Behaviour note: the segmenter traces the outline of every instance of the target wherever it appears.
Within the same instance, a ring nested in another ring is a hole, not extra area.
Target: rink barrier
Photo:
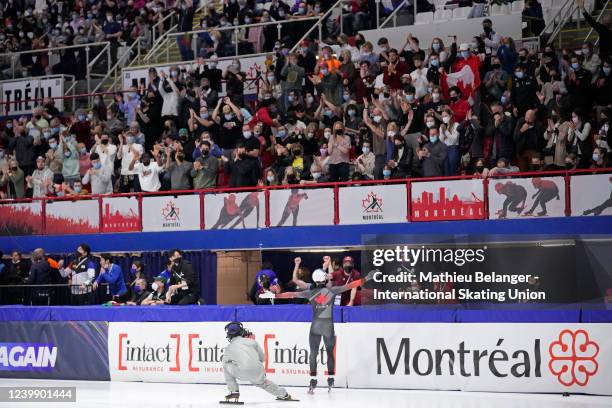
[[[227,322],[235,320],[253,322],[310,322],[312,318],[312,308],[308,305],[268,305],[248,306],[238,305],[216,306],[212,305],[192,306],[164,306],[160,307],[142,306],[17,306],[0,306],[0,322],[15,321],[94,321],[121,322]],[[391,305],[348,307],[336,307],[334,311],[334,321],[338,323],[420,323],[432,322],[441,323],[612,323],[612,309],[606,310],[589,305],[523,304],[502,304],[488,305],[491,309],[486,309],[487,305]]]
[[[184,232],[210,230],[221,217],[220,211],[226,199],[236,200],[236,205],[246,199],[247,193],[257,193],[260,219],[255,222],[256,215],[249,215],[244,225],[238,225],[238,229],[265,229],[276,226],[288,200],[286,191],[292,189],[311,196],[302,202],[295,226],[382,225],[450,220],[504,220],[500,214],[502,204],[508,197],[494,190],[500,185],[517,184],[526,191],[527,201],[524,206],[535,204],[536,178],[555,184],[558,195],[548,203],[548,214],[537,219],[579,216],[603,204],[610,195],[610,175],[612,168],[598,169],[517,173],[483,179],[469,176],[333,183],[321,183],[314,185],[274,186],[121,194],[99,196],[61,197],[0,201],[0,234],[11,236],[61,235],[130,232]],[[520,213],[508,211],[505,217],[517,219],[533,219],[542,210],[538,205],[533,212],[533,218],[525,216],[526,208]],[[290,217],[282,226],[292,226]],[[342,200],[343,195],[350,195],[350,199]],[[601,215],[611,214],[608,208]],[[229,228],[234,220],[220,230]],[[329,199],[329,205],[319,205]],[[399,186],[403,193],[396,193]]]

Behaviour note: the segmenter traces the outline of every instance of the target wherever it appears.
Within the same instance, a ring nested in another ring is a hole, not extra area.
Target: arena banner
[[[612,395],[612,341],[612,324],[527,324],[479,323],[461,324],[447,323],[391,324],[355,324],[336,325],[338,337],[350,352],[338,353],[338,365],[346,366],[347,380],[350,387],[363,388],[428,389],[496,392],[579,393]]]
[[[141,68],[124,68],[122,72],[123,89],[127,89],[131,86],[137,86],[141,83],[148,87],[148,73],[149,67]],[[246,73],[247,78],[255,78],[258,76],[257,71],[262,71],[265,66],[265,56],[256,56],[254,57],[246,57],[240,58],[241,67],[241,71]],[[169,75],[170,67],[177,66],[181,69],[193,70],[197,68],[194,62],[186,62],[179,64],[170,64],[155,67],[158,73],[163,72]],[[247,81],[245,84],[244,95],[257,94],[257,87],[253,81]],[[227,69],[231,63],[233,59],[224,59],[218,61],[217,68],[223,70]],[[222,90],[225,94],[225,83],[222,83]]]
[[[297,226],[320,225],[333,225],[334,221],[334,204],[333,189],[329,188],[315,189],[307,189],[292,188],[292,189],[270,190],[270,218],[271,226]]]
[[[108,381],[110,378],[108,364],[108,349],[107,345],[108,323],[91,321],[87,322],[76,321],[72,322],[12,322],[2,321],[0,325],[0,378],[19,378]]]
[[[63,99],[61,99],[64,95],[64,78],[60,76],[52,78],[35,78],[10,81],[4,81],[0,83],[0,100],[2,108],[2,116],[30,115],[35,106],[42,105],[42,99],[48,97],[60,98],[55,100],[55,106],[61,113],[64,110]]]
[[[226,322],[178,323],[170,325],[166,323],[111,322],[109,329],[108,354],[111,381],[127,381],[224,383],[222,363],[223,351],[228,343],[224,329]],[[269,379],[282,385],[306,385],[309,377],[309,335],[310,325],[306,323],[252,323],[244,322],[245,327],[253,333],[254,338],[259,344],[265,356],[262,363]],[[321,343],[317,359],[319,372],[323,374],[327,363],[327,352]],[[344,370],[340,365],[337,369],[338,382],[344,375]],[[334,355],[342,343],[339,341]]]
[[[571,216],[583,216],[612,215],[612,174],[596,174],[594,175],[579,175],[570,177],[571,195]]]
[[[411,203],[412,221],[429,221],[452,220],[481,219],[486,218],[483,188],[483,181],[478,179],[462,180],[415,182],[411,184]]]
[[[104,197],[102,203],[102,226],[103,232],[124,232],[139,231],[139,211],[138,198],[134,196],[132,197]]]
[[[42,234],[42,201],[34,201],[36,202],[26,203],[4,204],[0,205],[0,235],[18,236],[37,235]]]
[[[70,201],[64,200],[62,201],[46,202],[46,234],[80,234],[95,233],[99,232],[99,200],[84,200]]]
[[[371,185],[359,187],[343,187],[339,189],[339,224],[401,223],[407,221],[407,191],[405,183],[397,185]]]
[[[565,194],[565,184],[564,177],[536,177],[532,178],[524,178],[502,179],[490,178],[488,184],[489,218],[494,219],[536,217],[561,217],[565,216],[566,199]]]
[[[264,192],[259,192],[254,192],[231,193],[219,194],[206,194],[204,197],[204,207],[205,229],[246,229],[261,228],[265,227],[265,201]]]
[[[200,230],[200,199],[199,195],[182,195],[180,196],[158,196],[144,197],[142,201],[142,209],[143,231],[147,232],[156,231],[167,231]]]

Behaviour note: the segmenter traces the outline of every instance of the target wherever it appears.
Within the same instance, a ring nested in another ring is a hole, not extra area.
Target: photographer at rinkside
[[[168,288],[166,295],[166,300],[171,304],[181,305],[196,304],[200,299],[200,287],[198,274],[194,271],[191,263],[183,259],[181,250],[176,249],[170,250],[170,259],[173,263],[171,284]]]

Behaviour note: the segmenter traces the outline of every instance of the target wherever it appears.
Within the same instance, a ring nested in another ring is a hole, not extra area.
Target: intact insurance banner
[[[334,221],[334,209],[333,188],[309,189],[291,188],[293,189],[270,190],[270,218],[271,226],[297,226],[320,225],[332,225]]]
[[[144,197],[142,201],[142,209],[143,231],[147,232],[156,231],[173,231],[196,230],[200,229],[200,195],[182,195],[180,196],[158,196]]]
[[[78,201],[63,201],[47,202],[46,207],[46,234],[80,234],[95,233],[99,232],[99,200],[80,200]]]
[[[216,194],[206,194],[204,197],[204,207],[205,229],[246,229],[261,228],[265,227],[265,201],[264,192],[260,191],[253,192],[234,193]]]
[[[485,209],[483,193],[483,181],[479,179],[473,180],[455,180],[430,182],[414,182],[411,186],[411,201],[412,221],[464,220],[471,219],[485,219]]]
[[[249,79],[258,77],[258,71],[262,71],[265,66],[265,56],[258,56],[254,57],[240,57],[241,71],[246,73],[247,80],[245,83],[244,95],[257,94],[256,82]],[[148,74],[149,66],[142,68],[124,68],[122,72],[123,84],[124,89],[129,89],[130,86],[137,86],[141,84],[148,86],[149,79]],[[185,68],[190,71],[196,69],[196,65],[193,63],[175,64],[171,64],[153,67],[157,70],[158,76],[160,72],[164,72],[169,76],[170,67],[177,66],[181,69]],[[232,64],[232,59],[226,59],[218,61],[217,68],[223,71],[227,69]],[[223,94],[225,92],[225,81],[222,85]]]
[[[42,105],[42,99],[46,97],[60,98],[55,100],[55,106],[61,113],[64,109],[63,103],[64,89],[64,77],[52,78],[26,79],[15,81],[8,81],[0,83],[0,98],[3,116],[29,115],[36,106]]]
[[[399,223],[406,222],[407,218],[407,191],[405,183],[398,185],[375,185],[359,187],[343,187],[339,189],[339,224],[362,224],[385,223]]]
[[[163,323],[111,322],[109,329],[109,365],[112,381],[123,381],[225,383],[222,365],[223,350],[228,344],[224,329],[226,322],[178,323]],[[309,337],[310,323],[252,323],[244,322],[245,328],[252,332],[263,351],[265,356],[263,364],[268,379],[283,385],[307,385],[309,374]],[[317,360],[319,374],[326,373],[327,353],[322,342]],[[345,375],[345,367],[337,366],[338,386]],[[338,353],[341,347],[349,347],[340,339],[334,353]]]
[[[384,388],[511,392],[564,393],[562,392],[612,395],[612,324],[514,324],[508,323],[474,324],[423,323],[415,324],[369,324],[345,324],[336,326],[338,335],[346,345],[338,355],[340,365],[347,365],[347,383],[354,388]]]
[[[42,234],[42,201],[34,201],[36,202],[28,203],[4,204],[0,205],[0,235],[20,236],[29,235],[38,235]]]
[[[24,378],[76,380],[91,380],[106,381],[110,379],[108,364],[108,351],[107,340],[108,322],[89,322],[5,322],[0,322],[0,378]]]
[[[120,232],[139,231],[139,210],[138,199],[135,197],[104,197],[102,203],[102,226],[103,232]]]
[[[571,216],[587,216],[612,215],[612,174],[597,174],[595,175],[584,175],[572,176],[570,180],[571,192]]]
[[[565,216],[566,199],[565,194],[565,184],[564,177],[535,177],[533,178],[524,178],[502,179],[490,178],[488,183],[489,213],[489,218],[494,219],[536,217],[561,217]]]

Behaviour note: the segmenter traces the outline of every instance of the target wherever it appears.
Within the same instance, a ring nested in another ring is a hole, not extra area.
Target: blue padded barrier
[[[12,305],[8,306],[0,306],[0,321],[46,321],[50,320],[50,308],[43,306],[31,306]]]
[[[490,323],[494,322],[515,323],[576,323],[580,322],[581,310],[577,309],[573,310],[457,310],[457,322],[462,323]]]
[[[585,323],[612,323],[612,310],[596,310],[582,309],[582,316],[581,321]]]
[[[268,321],[277,322],[310,322],[312,319],[312,307],[309,305],[260,305],[256,306],[236,306],[236,318],[238,321],[257,322],[264,322]],[[334,321],[338,323],[342,322],[342,310],[345,307],[335,307],[333,315]]]
[[[390,323],[406,323],[429,322],[452,323],[456,321],[456,310],[445,307],[406,305],[382,305],[378,306],[343,307],[343,322],[348,323],[367,322]]]
[[[59,321],[107,321],[111,322],[138,321],[230,321],[235,318],[235,307],[231,306],[118,306],[114,307],[98,306],[58,306],[56,307],[49,307],[50,311],[50,320]]]

